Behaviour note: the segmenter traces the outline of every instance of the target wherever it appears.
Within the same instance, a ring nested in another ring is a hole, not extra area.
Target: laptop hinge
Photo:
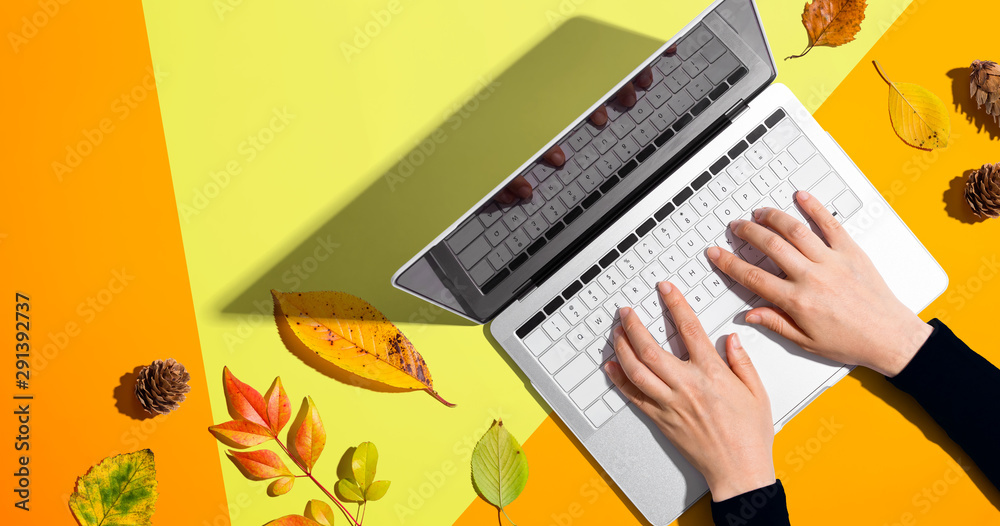
[[[516,290],[512,296],[516,298],[516,301],[520,302],[532,291],[536,288],[532,279],[529,279],[524,283]]]
[[[733,122],[743,113],[749,109],[749,106],[743,98],[732,107],[723,115],[729,122]]]

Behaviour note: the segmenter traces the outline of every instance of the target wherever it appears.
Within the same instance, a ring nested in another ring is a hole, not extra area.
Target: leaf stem
[[[360,515],[360,519],[358,523],[359,525],[363,522],[367,507],[367,500],[365,500],[361,509]]]
[[[509,522],[514,526],[516,526],[516,525],[512,520],[506,513],[506,512],[503,508],[499,508],[500,512],[502,512],[503,516],[506,517]]]
[[[804,56],[814,47],[814,43],[810,43],[805,49],[804,51],[797,55],[787,56],[784,60],[792,59],[796,58],[800,58]]]
[[[304,472],[306,477],[310,479],[335,503],[351,522],[355,526],[361,526],[361,523],[357,520],[350,513],[339,501],[333,494],[329,491],[292,455],[287,447],[277,438],[277,437],[273,438],[285,453],[293,462],[300,469]]]
[[[429,388],[426,388],[425,391],[437,400],[446,406],[450,408],[455,406],[456,404],[451,403],[442,398],[437,392]]]

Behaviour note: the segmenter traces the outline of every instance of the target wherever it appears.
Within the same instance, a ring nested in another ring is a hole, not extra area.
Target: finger
[[[801,252],[804,256],[813,261],[821,261],[830,249],[806,224],[780,210],[768,207],[764,207],[754,212],[755,220],[760,224],[770,228],[779,234]]]
[[[800,346],[805,347],[811,343],[811,339],[805,333],[786,312],[778,308],[770,307],[760,307],[750,310],[745,316],[746,323],[762,326],[774,332]]]
[[[502,204],[510,204],[517,200],[517,198],[514,193],[510,189],[508,184],[508,188],[507,186],[495,195],[494,200]]]
[[[669,386],[640,360],[622,328],[618,327],[612,332],[612,337],[616,355],[620,366],[624,371],[630,382],[642,392],[660,405],[666,400],[670,392]]]
[[[602,105],[592,113],[589,118],[594,125],[598,126],[602,126],[607,123],[609,118],[607,112],[606,105]]]
[[[707,255],[714,265],[736,281],[755,294],[776,305],[783,305],[785,298],[789,297],[792,292],[792,287],[788,282],[739,258],[730,252],[718,247],[710,247],[707,251]]]
[[[807,192],[799,190],[796,194],[796,199],[800,205],[821,230],[827,243],[833,248],[841,248],[855,245],[853,240],[840,223],[822,203]]]
[[[619,314],[624,332],[627,337],[627,342],[634,353],[650,370],[669,386],[672,380],[676,381],[677,367],[682,363],[676,356],[664,350],[660,344],[655,340],[633,309],[625,307],[619,310]]]
[[[652,84],[653,78],[652,71],[650,67],[646,67],[637,75],[633,82],[637,86],[644,89],[649,88]]]
[[[626,107],[631,107],[636,103],[637,99],[634,84],[629,82],[617,93],[617,102]]]
[[[803,271],[809,262],[806,257],[792,246],[784,238],[767,228],[751,221],[736,219],[729,226],[735,234],[748,242],[766,255],[778,265],[785,273],[790,275]]]
[[[620,364],[613,361],[608,361],[604,368],[609,377],[621,393],[639,409],[644,411],[648,408],[656,408],[660,405],[644,393],[630,381]]]
[[[665,51],[663,55],[666,56],[671,56],[675,55],[677,50],[677,45],[673,45],[669,47]]]
[[[565,154],[560,145],[556,144],[543,155],[545,161],[554,166],[562,166],[566,160]]]
[[[727,339],[726,344],[726,355],[729,366],[733,372],[748,388],[754,395],[759,397],[766,394],[763,384],[749,356],[736,333],[731,333]]]
[[[531,199],[532,195],[532,189],[531,185],[525,177],[519,175],[509,183],[506,189],[516,196],[526,200]]]
[[[688,351],[691,361],[697,363],[704,363],[712,359],[712,354],[717,361],[721,359],[709,339],[707,334],[702,326],[695,313],[678,289],[669,282],[665,281],[658,284],[658,289],[662,299],[673,319],[675,325]]]

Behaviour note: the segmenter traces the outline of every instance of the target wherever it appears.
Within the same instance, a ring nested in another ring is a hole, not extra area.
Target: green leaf
[[[363,493],[355,482],[350,479],[340,479],[336,485],[336,489],[342,498],[342,500],[346,500],[354,502],[362,502],[365,500]]]
[[[370,485],[365,494],[366,500],[371,501],[376,501],[382,498],[386,493],[390,485],[390,481],[382,480],[380,481],[375,481]]]
[[[138,451],[106,458],[77,479],[77,490],[70,496],[69,505],[80,525],[85,526],[115,525],[120,526],[151,526],[156,502],[158,496],[154,456],[151,450],[145,449]]]
[[[352,471],[354,475],[354,479],[360,489],[362,494],[366,493],[368,488],[374,480],[378,458],[378,453],[375,445],[371,442],[363,442],[356,448],[352,458]]]
[[[332,526],[334,521],[334,511],[326,502],[314,499],[309,501],[308,500],[305,510],[305,516],[324,526]]]
[[[473,485],[478,494],[485,500],[500,509],[509,504],[520,495],[526,485],[528,477],[528,463],[523,451],[517,441],[504,427],[501,420],[496,420],[491,427],[480,440],[474,449],[471,461]]]

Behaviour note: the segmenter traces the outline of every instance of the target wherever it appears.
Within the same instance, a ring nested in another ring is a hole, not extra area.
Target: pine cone
[[[973,172],[966,183],[965,198],[974,212],[981,217],[1000,217],[1000,163],[995,164],[984,164],[982,168]]]
[[[970,97],[976,101],[978,108],[982,109],[984,105],[987,113],[992,116],[997,123],[1000,116],[1000,66],[996,62],[976,60],[972,64],[970,78]]]
[[[190,376],[183,365],[170,358],[165,361],[157,360],[141,370],[136,381],[135,394],[143,408],[150,413],[167,414],[178,408],[180,403],[185,400],[185,394],[190,391],[190,386],[186,383],[190,380]]]

